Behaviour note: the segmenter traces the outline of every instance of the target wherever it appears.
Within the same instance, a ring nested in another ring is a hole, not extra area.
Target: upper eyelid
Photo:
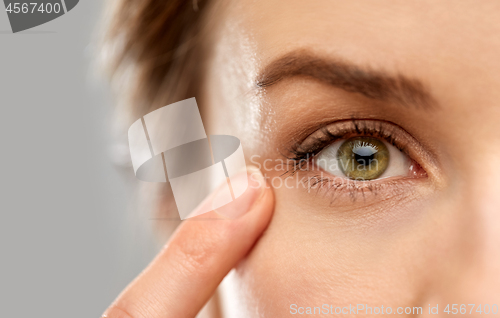
[[[314,155],[318,153],[329,144],[341,139],[346,138],[349,134],[353,135],[360,134],[376,135],[379,137],[384,137],[389,142],[402,151],[405,145],[402,144],[402,142],[398,142],[394,135],[397,131],[394,130],[400,130],[407,134],[402,128],[394,124],[382,121],[369,119],[352,119],[339,121],[325,125],[308,136],[301,142],[294,145],[290,151],[293,154],[309,153],[310,155]],[[334,130],[330,128],[336,128]]]

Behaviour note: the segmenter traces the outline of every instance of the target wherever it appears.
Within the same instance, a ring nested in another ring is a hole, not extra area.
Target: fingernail
[[[233,190],[238,189],[243,189],[246,185],[246,190],[238,197],[229,203],[214,209],[216,213],[226,218],[233,219],[239,218],[248,212],[264,191],[265,184],[265,180],[260,170],[254,166],[247,166],[246,170],[236,175],[230,179],[231,186]],[[215,193],[213,200],[214,205],[217,201],[220,193]]]

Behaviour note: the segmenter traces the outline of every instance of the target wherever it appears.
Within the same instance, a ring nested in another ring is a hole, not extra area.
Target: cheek
[[[426,300],[434,293],[444,272],[443,264],[436,264],[435,259],[455,242],[429,216],[435,214],[438,207],[407,206],[405,210],[392,211],[401,214],[409,214],[415,216],[391,223],[386,218],[374,223],[366,221],[362,224],[341,221],[334,211],[320,211],[312,206],[304,209],[301,197],[293,194],[292,190],[276,188],[275,193],[277,202],[273,219],[266,232],[246,259],[240,263],[232,278],[239,292],[238,296],[248,310],[249,316],[278,317],[290,315],[290,304],[306,307],[321,306],[325,304],[337,306],[364,304],[375,306],[420,306],[427,308]],[[319,215],[325,212],[332,213],[327,219]]]

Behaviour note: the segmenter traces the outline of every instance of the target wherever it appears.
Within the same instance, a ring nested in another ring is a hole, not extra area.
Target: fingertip
[[[246,170],[232,177],[230,181],[232,189],[245,188],[245,191],[231,202],[214,209],[216,213],[224,218],[231,219],[236,219],[241,217],[247,213],[253,210],[253,206],[262,198],[266,190],[266,182],[260,170],[253,166],[248,166]],[[214,197],[214,202],[218,201],[218,196],[217,193]]]

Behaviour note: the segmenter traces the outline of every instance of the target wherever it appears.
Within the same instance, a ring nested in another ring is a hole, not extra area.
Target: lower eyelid
[[[411,178],[405,177],[401,178],[395,177],[391,177],[369,181],[358,181],[342,178],[343,179],[317,174],[307,177],[309,181],[305,188],[308,193],[323,196],[328,200],[331,207],[335,206],[336,209],[344,207],[351,210],[355,205],[357,209],[363,207],[363,208],[397,198],[398,204],[410,199],[410,197],[418,198],[417,193],[423,193],[423,190],[416,190],[425,184],[425,179],[421,178]]]

